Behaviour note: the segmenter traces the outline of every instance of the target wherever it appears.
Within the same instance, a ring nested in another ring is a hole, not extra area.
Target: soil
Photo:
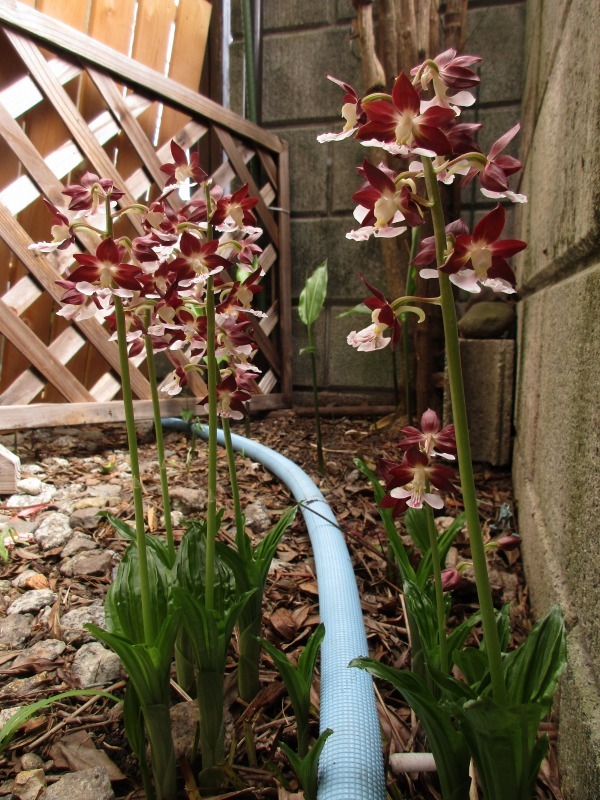
[[[0,708],[18,707],[78,686],[72,664],[84,641],[66,634],[61,622],[72,609],[93,605],[104,597],[125,544],[105,519],[83,515],[70,519],[74,537],[83,534],[95,559],[92,574],[65,569],[64,543],[44,549],[35,537],[35,524],[62,507],[71,515],[73,501],[104,493],[112,512],[129,521],[133,516],[124,426],[106,426],[37,430],[3,438],[3,443],[20,455],[24,476],[34,476],[59,490],[51,500],[24,508],[0,508],[0,523],[25,531],[11,548],[1,570],[0,624],[12,602],[33,589],[53,591],[51,603],[30,612],[30,628],[17,645],[0,644]],[[359,585],[371,655],[397,668],[409,668],[410,654],[401,591],[386,558],[385,537],[368,483],[353,461],[359,456],[373,468],[380,456],[400,460],[397,443],[403,421],[347,417],[322,420],[327,471],[318,473],[313,420],[290,412],[276,412],[250,422],[249,435],[289,457],[311,475],[325,495],[345,535]],[[103,698],[76,697],[58,702],[34,716],[20,729],[0,759],[0,798],[11,798],[12,779],[23,766],[22,755],[33,752],[40,756],[47,782],[82,767],[73,754],[73,734],[87,740],[87,765],[114,766],[113,790],[118,798],[143,797],[137,765],[124,738],[119,706]],[[228,734],[233,760],[233,782],[217,796],[225,798],[272,798],[299,797],[296,783],[276,743],[294,740],[293,711],[271,661],[263,656],[262,692],[249,709],[242,704],[235,692],[235,646],[233,642],[227,682]],[[296,656],[319,620],[317,587],[309,540],[300,514],[281,543],[266,591],[263,634],[291,656]],[[491,552],[489,559],[496,606],[510,602],[514,645],[520,642],[532,625],[519,551]],[[486,538],[517,531],[509,471],[479,466],[476,477]],[[261,466],[238,455],[238,478],[244,504],[262,503],[251,533],[257,536],[266,512],[272,525],[291,502],[289,491]],[[426,748],[420,728],[413,714],[387,684],[377,685],[385,754]],[[191,457],[189,436],[169,430],[165,436],[171,487],[199,490],[206,485],[205,443],[198,441]],[[147,425],[139,441],[148,529],[161,532],[161,499],[152,429]],[[390,797],[440,798],[434,774],[395,776],[387,772]],[[557,723],[546,723],[552,746],[538,781],[537,798],[561,800],[555,754]],[[451,626],[476,610],[476,592],[468,569],[455,592]],[[233,511],[228,490],[226,462],[221,453],[218,503],[225,509],[221,532],[231,537]],[[54,658],[36,656],[34,645],[50,639],[66,642],[66,648]],[[450,563],[469,561],[469,544],[462,533],[449,554]],[[181,797],[194,798],[195,764],[182,763],[187,789],[182,786]],[[442,517],[455,517],[461,510],[460,493],[449,497]],[[107,689],[122,697],[126,680],[119,673]],[[19,589],[13,584],[27,569],[39,577],[25,576]],[[200,516],[202,511],[186,509],[186,517]],[[274,773],[281,773],[285,787],[278,786]],[[183,535],[183,522],[177,525],[176,536]],[[183,699],[173,688],[173,703]],[[318,707],[318,679],[313,698]],[[233,430],[248,435],[241,424]],[[319,732],[316,719],[311,732]]]

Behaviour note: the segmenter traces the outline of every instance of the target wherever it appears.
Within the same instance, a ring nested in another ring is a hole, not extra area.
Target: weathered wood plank
[[[175,25],[172,55],[169,66],[168,77],[195,91],[199,90],[208,37],[212,6],[210,0],[179,0]],[[165,105],[160,125],[159,142],[169,142],[185,120],[184,114]],[[193,53],[193,59],[189,58]]]
[[[280,153],[285,145],[276,135],[241,117],[229,110],[172,80],[152,71],[129,58],[99,42],[14,0],[0,0],[0,19],[5,25],[30,34],[47,46],[57,48],[61,51],[75,56],[103,71],[107,72],[118,80],[132,85],[187,113],[192,112],[210,120],[241,137],[253,140],[272,152]]]
[[[0,430],[23,430],[36,427],[44,427],[60,425],[76,425],[113,422],[124,422],[125,418],[122,401],[111,401],[104,403],[61,403],[22,405],[7,407],[0,407]],[[161,415],[168,416],[180,415],[182,410],[195,407],[194,398],[172,398],[161,401]],[[153,416],[151,400],[138,400],[134,402],[135,419],[151,419]]]
[[[44,99],[43,96],[29,76],[24,76],[0,91],[0,101],[15,120],[33,108]],[[60,58],[49,59],[49,65],[63,87],[74,78],[79,76],[82,72],[81,68]]]
[[[77,402],[94,401],[93,397],[65,366],[53,355],[43,343],[17,315],[0,299],[0,332],[15,345],[18,349],[50,382],[60,393],[66,399],[71,402]]]
[[[260,198],[256,208],[261,221],[268,232],[272,240],[275,247],[279,248],[279,230],[276,222],[271,212],[262,198],[258,187],[246,165],[243,158],[230,134],[226,131],[215,126],[215,131],[234,169],[243,182],[248,184],[252,196]]]
[[[0,236],[51,296],[59,303],[62,291],[55,283],[58,274],[50,265],[52,254],[48,254],[48,257],[36,256],[28,249],[31,241],[25,232],[12,217],[5,207],[0,204]],[[75,321],[77,326],[99,352],[113,368],[119,371],[119,358],[117,345],[109,339],[109,333],[94,319]],[[131,377],[132,389],[137,396],[142,399],[150,397],[150,387],[148,382],[139,370],[131,367]]]
[[[88,127],[85,120],[49,68],[46,60],[38,48],[23,36],[8,31],[9,40],[28,68],[42,90],[55,107],[76,142],[80,146],[94,168],[102,177],[111,179],[126,195],[118,202],[122,205],[132,204],[136,201],[129,193],[119,173],[106,153]],[[130,222],[140,234],[144,231],[138,220],[132,217]]]
[[[0,444],[0,494],[12,494],[16,492],[16,485],[20,477],[20,461],[19,457]]]
[[[43,388],[45,384],[33,370],[27,370],[18,376],[0,396],[0,405],[18,405],[32,402]],[[59,334],[56,339],[48,345],[48,351],[65,364],[83,347],[86,341],[73,327],[69,327]]]
[[[166,180],[166,175],[160,169],[161,163],[146,134],[142,125],[130,112],[125,99],[111,79],[96,70],[89,69],[88,74],[105,100],[111,112],[126,134],[150,174],[158,186],[163,190]]]

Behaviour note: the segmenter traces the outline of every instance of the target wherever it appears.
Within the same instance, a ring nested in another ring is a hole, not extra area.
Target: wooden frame
[[[264,231],[261,264],[267,275],[269,317],[255,322],[255,332],[265,370],[259,385],[262,394],[252,400],[251,409],[285,407],[291,400],[291,280],[289,220],[289,164],[287,146],[280,138],[182,85],[69,26],[14,0],[0,0],[0,26],[21,67],[16,80],[0,88],[0,128],[5,152],[13,157],[16,167],[0,175],[0,334],[20,359],[20,367],[8,373],[4,363],[0,394],[0,430],[120,419],[115,398],[120,389],[117,347],[103,326],[93,320],[69,324],[54,315],[61,292],[54,282],[73,262],[62,250],[40,256],[30,249],[36,231],[51,220],[39,200],[43,194],[60,209],[66,207],[62,179],[89,170],[110,178],[125,192],[123,204],[162,190],[165,177],[158,167],[169,158],[169,140],[152,144],[146,119],[158,106],[180,125],[174,137],[183,148],[195,149],[211,130],[222,149],[223,160],[212,173],[216,183],[246,182],[259,201],[256,211]],[[151,416],[149,386],[138,359],[132,359],[132,385],[140,417]],[[50,120],[59,132],[52,142],[36,143],[23,119],[43,111],[45,126]],[[163,401],[167,410],[196,404],[193,398]],[[92,245],[84,235],[77,242],[81,250]],[[81,370],[83,352],[93,369]],[[196,382],[191,391],[200,395],[203,384]],[[133,234],[142,229],[134,219]],[[81,104],[82,87],[88,102]]]

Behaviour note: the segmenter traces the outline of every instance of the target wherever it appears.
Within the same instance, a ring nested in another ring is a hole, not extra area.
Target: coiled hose
[[[326,741],[319,763],[318,800],[384,800],[386,794],[380,730],[371,675],[362,670],[347,667],[352,658],[368,655],[368,647],[357,586],[348,550],[336,520],[323,495],[308,475],[293,462],[275,451],[247,438],[232,434],[233,448],[264,466],[288,487],[296,501],[300,504],[309,534],[315,559],[319,593],[319,612],[325,627],[325,636],[321,649],[321,676],[320,731],[330,728],[335,732]],[[169,418],[162,421],[165,428],[186,431],[190,429],[190,423],[178,418]],[[206,439],[209,430],[202,426],[195,426],[196,434]],[[219,444],[224,445],[223,434],[219,431]]]

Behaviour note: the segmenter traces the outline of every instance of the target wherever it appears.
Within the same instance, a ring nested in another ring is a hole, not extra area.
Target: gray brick
[[[264,0],[263,11],[263,23],[265,31],[274,30],[284,28],[305,27],[327,23],[330,17],[331,9],[331,0],[287,0],[283,2],[279,0]]]
[[[553,554],[567,588],[571,616],[578,619],[596,675],[600,677],[600,631],[596,616],[589,612],[600,604],[600,585],[597,579],[597,566],[600,560],[600,541],[597,522],[600,505],[600,485],[591,475],[597,468],[600,446],[600,430],[597,423],[597,399],[600,392],[600,318],[597,313],[600,303],[600,264],[565,281],[535,294],[522,302],[519,345],[520,355],[517,388],[517,440],[515,449],[519,466],[515,484],[520,496],[526,481],[538,508],[538,518],[521,519],[522,534],[533,544],[540,526],[547,532],[548,548]],[[549,579],[542,561],[527,558],[528,580],[534,592]]]
[[[478,93],[480,102],[520,101],[523,82],[525,8],[524,2],[512,5],[494,6],[469,10],[465,53],[482,56],[483,60],[480,66],[481,82]]]
[[[472,456],[475,462],[484,462],[496,466],[506,466],[510,461],[512,445],[511,432],[515,344],[513,340],[503,339],[482,340],[464,339],[460,343],[460,351],[467,406]],[[452,422],[452,409],[449,393],[449,387],[446,383],[444,394],[444,418],[446,423]]]
[[[289,129],[277,129],[272,131],[289,143],[290,153],[290,182],[291,208],[292,214],[325,213],[327,209],[328,162],[329,158],[327,146],[317,143],[316,136],[323,131],[323,126],[313,128]]]
[[[334,306],[330,310],[327,367],[327,387],[350,388],[367,387],[371,389],[390,389],[393,385],[393,361],[394,355],[388,347],[383,350],[372,353],[366,352],[359,352],[347,344],[347,336],[353,330],[359,330],[371,323],[368,315],[354,315],[350,317],[338,318],[338,314],[347,308]]]
[[[265,79],[263,94],[263,123],[274,124],[295,121],[334,118],[338,112],[340,97],[340,89],[325,78],[328,73],[356,83],[360,70],[360,63],[350,51],[348,32],[345,28],[328,28],[315,31],[307,31],[290,34],[273,35],[265,38],[263,68]]]
[[[292,255],[292,297],[298,298],[306,279],[306,275],[327,257],[328,261],[328,297],[338,300],[347,300],[350,306],[365,296],[364,288],[357,275],[362,272],[378,285],[385,285],[385,275],[380,253],[380,243],[373,239],[368,242],[356,242],[346,239],[345,233],[356,225],[352,218],[331,218],[327,219],[293,220],[291,233]]]
[[[569,13],[560,51],[538,117],[522,182],[523,192],[529,196],[529,203],[518,212],[522,226],[522,238],[529,242],[529,246],[520,259],[526,288],[535,288],[559,274],[567,274],[592,253],[600,235],[597,210],[600,205],[600,184],[596,178],[600,173],[600,141],[597,134],[600,129],[600,73],[596,68],[598,45],[600,41],[600,16],[591,14],[586,0],[574,0]],[[576,117],[565,112],[566,100],[577,86],[585,86],[585,94],[577,105]]]

